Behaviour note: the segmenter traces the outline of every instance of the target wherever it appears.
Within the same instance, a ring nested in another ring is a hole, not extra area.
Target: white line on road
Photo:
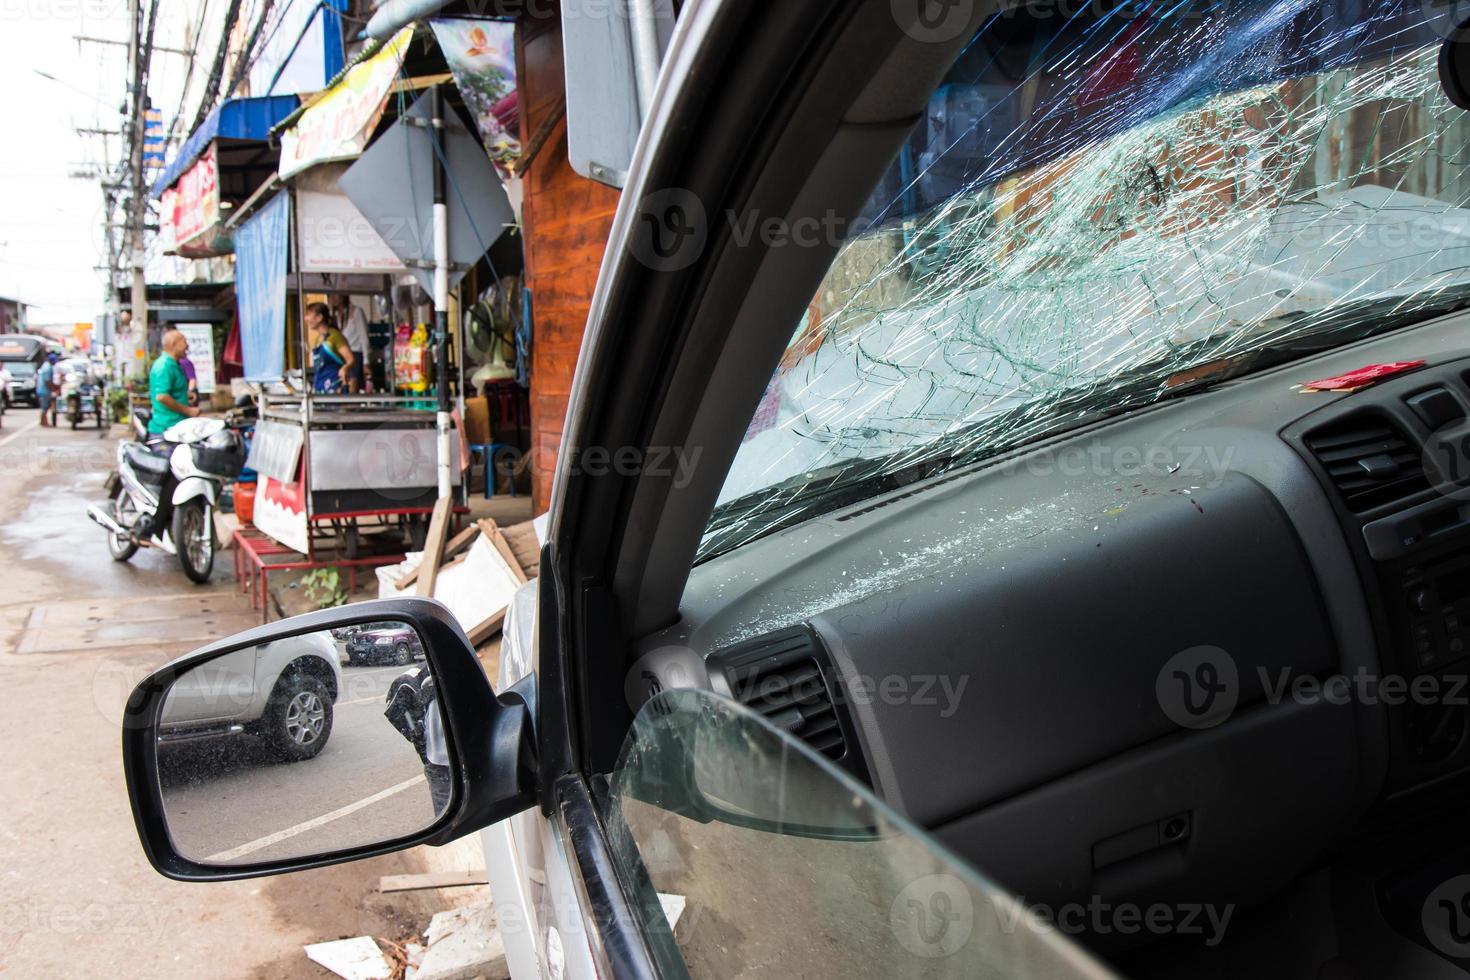
[[[365,798],[280,831],[205,858],[203,863],[208,864],[226,863],[339,819],[367,806],[426,781],[425,776],[420,774]]]
[[[0,446],[3,446],[10,441],[39,426],[39,418],[29,424],[14,432],[0,439]]]

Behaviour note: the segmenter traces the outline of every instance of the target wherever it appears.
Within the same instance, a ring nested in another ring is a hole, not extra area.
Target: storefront
[[[437,498],[441,456],[435,409],[441,381],[454,407],[447,457],[451,488],[462,495],[471,449],[493,441],[466,374],[484,359],[480,345],[468,357],[461,310],[475,306],[482,284],[498,281],[494,259],[509,249],[519,269],[519,240],[503,243],[513,212],[483,148],[463,126],[450,125],[437,152],[424,124],[431,89],[452,89],[442,59],[409,56],[410,28],[361,56],[330,89],[279,125],[281,167],[262,195],[228,223],[234,242],[245,380],[259,393],[261,413],[249,464],[260,474],[254,525],[283,544],[312,558],[329,546],[355,558],[362,530],[402,525],[415,545]],[[436,371],[432,356],[433,174],[439,156],[457,193],[446,205],[454,291],[446,373]],[[325,305],[363,370],[336,372],[335,333],[312,332],[322,310]]]

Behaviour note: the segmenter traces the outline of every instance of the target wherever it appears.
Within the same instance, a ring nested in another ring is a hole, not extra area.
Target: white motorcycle
[[[224,484],[235,479],[244,467],[246,456],[245,442],[232,420],[197,418],[183,420],[165,431],[161,437],[148,437],[146,410],[134,410],[133,424],[138,440],[118,444],[117,466],[106,482],[107,502],[88,506],[88,516],[109,532],[108,547],[113,560],[128,561],[140,546],[157,547],[178,557],[185,574],[195,583],[207,582],[212,569],[215,551],[214,514]]]

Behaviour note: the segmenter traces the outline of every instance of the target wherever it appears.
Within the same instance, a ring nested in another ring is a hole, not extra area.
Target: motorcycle
[[[88,506],[88,517],[109,532],[108,549],[114,561],[128,561],[141,546],[156,547],[178,557],[186,577],[199,584],[208,581],[215,555],[214,513],[225,485],[235,479],[244,467],[247,452],[240,428],[250,422],[236,412],[224,419],[188,418],[169,428],[161,437],[150,437],[147,430],[148,410],[133,411],[134,440],[120,443],[117,450],[117,466],[106,482],[107,502]]]
[[[60,397],[66,408],[66,416],[72,429],[77,429],[81,421],[88,417],[95,417],[97,428],[104,427],[104,411],[105,403],[102,387],[89,372],[73,371],[65,376],[60,388]]]

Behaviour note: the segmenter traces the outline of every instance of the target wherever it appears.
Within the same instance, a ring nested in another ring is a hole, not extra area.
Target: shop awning
[[[267,139],[272,128],[295,111],[300,101],[293,95],[230,99],[217,106],[182,145],[176,155],[153,184],[150,191],[152,198],[158,198],[186,172],[211,143],[218,138],[260,140]]]

